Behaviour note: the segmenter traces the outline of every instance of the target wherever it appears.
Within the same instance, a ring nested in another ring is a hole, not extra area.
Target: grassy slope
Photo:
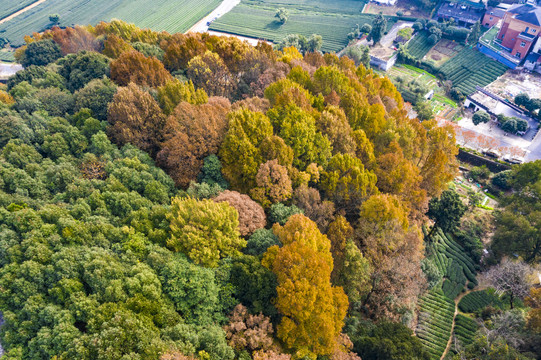
[[[49,14],[60,14],[60,26],[68,26],[76,24],[95,24],[100,21],[108,21],[115,18],[134,23],[140,27],[146,27],[159,31],[164,30],[170,32],[184,32],[220,4],[221,0],[154,0],[150,2],[146,0],[57,0],[46,2],[17,17],[12,20],[0,25],[0,36],[6,38],[15,46],[23,44],[23,36],[36,31],[42,31],[51,25],[48,19]]]

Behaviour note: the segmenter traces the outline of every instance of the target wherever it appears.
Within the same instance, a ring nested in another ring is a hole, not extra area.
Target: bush
[[[511,188],[510,181],[512,178],[512,172],[511,170],[507,170],[497,173],[491,180],[493,184],[501,188],[502,189],[507,190]]]

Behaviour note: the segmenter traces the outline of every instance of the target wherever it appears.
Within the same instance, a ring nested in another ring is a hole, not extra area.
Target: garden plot
[[[442,39],[425,54],[424,60],[432,61],[438,67],[459,53],[464,47],[464,46],[456,42],[446,39]]]

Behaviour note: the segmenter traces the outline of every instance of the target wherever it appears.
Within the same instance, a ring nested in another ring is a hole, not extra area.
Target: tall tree
[[[368,40],[372,40],[374,44],[378,44],[381,39],[382,38],[387,26],[387,19],[381,14],[383,13],[379,13],[374,19],[372,22],[372,29],[370,33],[369,32]]]
[[[427,213],[428,217],[434,220],[434,225],[430,233],[431,234],[437,227],[441,228],[444,232],[452,232],[458,225],[461,218],[467,210],[467,206],[462,201],[459,195],[454,190],[446,190],[441,194],[440,198],[434,198],[429,201],[429,209]]]
[[[149,153],[153,156],[157,153],[163,135],[162,131],[165,124],[165,117],[161,111],[158,104],[150,94],[140,89],[136,84],[131,83],[126,87],[119,88],[117,92],[114,96],[108,110],[109,133],[116,142],[122,145],[128,143],[130,143]]]
[[[317,225],[302,215],[293,215],[285,226],[275,225],[274,231],[284,246],[281,249],[276,246],[269,248],[263,259],[263,264],[268,267],[276,274],[278,281],[276,307],[283,316],[277,331],[278,336],[288,348],[294,350],[298,357],[308,356],[313,359],[317,355],[331,355],[337,347],[337,340],[343,325],[343,321],[348,305],[347,298],[342,289],[331,286],[330,278],[333,266],[329,240],[319,232]]]

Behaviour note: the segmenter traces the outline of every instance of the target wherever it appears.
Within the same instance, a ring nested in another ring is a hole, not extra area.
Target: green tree
[[[171,229],[171,237],[167,242],[168,247],[177,252],[183,252],[196,263],[209,267],[216,267],[220,258],[239,255],[239,250],[246,246],[246,241],[241,238],[238,229],[238,212],[226,202],[217,203],[211,200],[198,200],[190,198],[172,198],[171,211],[168,217]]]
[[[381,39],[382,38],[387,26],[387,20],[380,12],[374,19],[372,22],[372,28],[368,36],[368,40],[372,40],[374,44],[378,44]]]
[[[21,64],[26,68],[32,65],[43,66],[53,62],[62,57],[62,53],[58,44],[52,40],[48,39],[44,39],[46,40],[35,41],[28,44],[24,52],[24,54]]]
[[[426,101],[419,101],[414,107],[415,110],[417,114],[418,119],[422,121],[429,120],[433,118],[434,114],[430,102]]]
[[[452,232],[458,225],[467,208],[467,207],[462,201],[459,195],[454,190],[446,190],[441,194],[440,198],[432,198],[429,203],[429,209],[427,213],[428,217],[434,220],[434,225],[430,233],[431,234],[437,227],[441,228],[444,232]]]
[[[276,12],[274,17],[277,18],[282,25],[286,23],[288,19],[289,15],[289,13],[285,8],[281,7]]]
[[[467,42],[472,45],[477,43],[481,34],[481,28],[480,23],[478,20],[473,26],[468,36]]]
[[[71,54],[58,61],[60,67],[58,71],[66,80],[67,88],[72,92],[82,88],[89,82],[94,79],[99,79],[105,76],[108,76],[110,72],[109,64],[110,60],[105,56],[92,51],[82,51],[75,54]]]
[[[475,125],[477,125],[481,123],[488,123],[490,120],[490,115],[486,112],[482,110],[478,111],[473,115],[472,120]]]

